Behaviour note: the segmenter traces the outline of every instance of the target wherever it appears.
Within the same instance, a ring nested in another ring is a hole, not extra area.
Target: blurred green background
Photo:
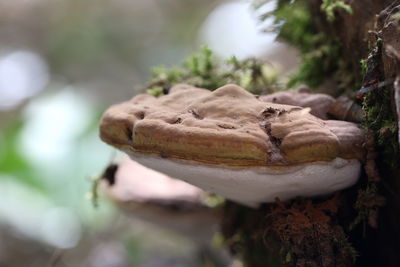
[[[103,111],[112,104],[128,99],[138,93],[137,86],[146,82],[151,67],[161,64],[168,66],[179,64],[187,55],[198,50],[205,43],[222,59],[235,54],[239,59],[251,56],[276,58],[274,34],[261,34],[261,26],[249,1],[173,0],[15,0],[0,0],[0,249],[0,266],[99,266],[104,267],[127,266],[198,266],[196,246],[188,240],[140,222],[133,223],[127,220],[105,200],[101,198],[99,208],[94,209],[87,194],[90,190],[90,178],[100,174],[116,153],[98,139],[98,121]],[[284,58],[276,68],[286,68],[293,65],[292,54],[284,53]]]

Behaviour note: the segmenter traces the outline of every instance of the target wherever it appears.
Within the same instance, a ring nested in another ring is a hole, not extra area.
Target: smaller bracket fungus
[[[196,187],[179,180],[171,178],[141,165],[136,162],[129,159],[125,159],[119,164],[112,181],[108,180],[102,183],[102,187],[111,200],[127,214],[134,218],[162,227],[187,237],[202,245],[209,245],[216,231],[219,220],[219,211],[212,209],[204,204],[205,192]]]
[[[102,140],[124,151],[139,163],[235,201],[250,206],[256,206],[264,202],[271,202],[278,198],[284,200],[299,196],[307,197],[327,194],[349,187],[357,181],[360,171],[360,161],[364,155],[362,145],[365,133],[353,123],[342,121],[328,120],[324,121],[310,114],[308,108],[264,102],[254,95],[235,85],[226,85],[212,92],[208,90],[181,85],[172,88],[169,94],[157,98],[144,94],[138,95],[129,101],[112,107],[105,113],[101,121],[100,132]]]

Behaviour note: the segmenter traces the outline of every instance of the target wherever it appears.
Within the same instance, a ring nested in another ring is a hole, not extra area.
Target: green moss
[[[325,12],[327,17],[327,20],[331,22],[335,20],[335,11],[340,10],[340,9],[343,10],[349,14],[351,14],[354,12],[353,11],[350,5],[347,4],[342,1],[336,0],[323,0],[321,6],[321,10]]]
[[[264,19],[272,15],[275,17],[275,25],[274,29],[278,32],[278,39],[283,40],[297,48],[300,52],[301,62],[298,72],[289,79],[288,87],[294,87],[304,83],[308,85],[312,88],[316,88],[322,84],[325,80],[333,79],[337,82],[339,92],[345,89],[350,88],[355,86],[355,78],[352,71],[347,71],[350,69],[349,64],[344,57],[340,45],[333,36],[329,36],[319,31],[316,27],[310,12],[307,1],[303,0],[292,1],[284,0],[279,0],[276,9],[272,12],[261,17]]]
[[[332,235],[332,240],[337,246],[339,248],[344,251],[345,251],[351,256],[353,264],[354,263],[355,263],[357,258],[359,255],[359,254],[355,248],[352,245],[348,239],[348,237],[344,235]]]
[[[307,52],[302,55],[302,62],[298,73],[291,78],[288,84],[289,87],[293,87],[300,84],[305,83],[311,87],[315,88],[322,84],[325,80],[338,70],[339,62],[340,47],[336,43],[324,44],[318,44],[316,40],[315,44],[315,48]],[[324,35],[319,35],[320,39],[324,39]]]
[[[399,167],[400,151],[398,147],[398,142],[396,137],[397,129],[397,121],[394,113],[392,109],[391,99],[392,99],[393,88],[389,87],[382,87],[368,93],[363,100],[363,108],[366,114],[365,127],[374,131],[377,148],[381,156],[379,161],[387,167],[394,168]]]
[[[238,60],[235,56],[223,62],[217,60],[214,56],[212,51],[208,47],[203,47],[200,53],[197,53],[190,56],[179,67],[167,68],[160,66],[153,69],[151,75],[151,80],[146,86],[147,92],[152,95],[161,95],[172,86],[179,83],[184,83],[203,88],[214,90],[228,83],[233,83],[241,86],[247,90],[253,93],[259,94],[273,91],[273,88],[277,87],[277,73],[271,66],[253,58],[242,60]]]
[[[400,158],[400,152],[396,132],[397,134],[397,119],[392,105],[393,93],[393,86],[388,85],[384,87],[378,88],[368,93],[364,96],[362,105],[366,115],[364,125],[365,129],[372,130],[375,134],[375,138],[377,149],[380,154],[379,161],[385,167],[395,168],[400,166],[398,159]],[[378,77],[380,83],[384,79],[381,68],[382,64],[381,60],[382,46],[382,40],[378,37],[376,41],[371,47],[367,58],[362,60],[364,64],[363,71],[364,81],[371,83],[371,77]]]
[[[365,113],[365,120],[363,124],[367,131],[374,133],[375,149],[379,154],[376,160],[380,167],[384,169],[394,169],[399,167],[400,152],[397,139],[397,121],[396,116],[392,107],[393,91],[393,86],[378,87],[364,95],[362,101],[362,106]],[[384,203],[377,187],[379,180],[375,180],[377,177],[368,177],[368,182],[365,188],[359,190],[355,207],[357,211],[357,216],[350,226],[351,230],[362,222],[365,226],[367,222],[371,225],[370,219],[375,217],[376,212]],[[384,76],[382,70],[381,53],[382,55],[382,40],[378,37],[375,43],[369,44],[370,51],[367,58],[360,61],[362,74],[364,78],[364,86],[370,86],[383,80]]]
[[[393,13],[395,14],[391,15],[391,19],[396,20],[400,20],[400,12],[396,12],[398,13]]]
[[[367,59],[361,59],[360,62],[361,69],[361,73],[364,77],[366,75],[367,71]]]
[[[91,201],[93,208],[98,208],[99,206],[99,195],[98,190],[99,184],[102,178],[101,176],[96,176],[98,177],[92,177],[90,178],[91,186],[91,190],[87,194],[88,197]]]
[[[153,86],[149,89],[147,89],[147,93],[153,96],[157,96],[162,95],[164,90],[163,89],[161,86]]]
[[[300,50],[301,53],[307,52],[315,48],[315,43],[321,39],[314,25],[313,26],[311,15],[306,2],[303,0],[294,1],[294,2],[283,0],[279,0],[277,7],[270,15],[273,15],[275,19],[275,30],[278,31],[278,38],[286,41]]]

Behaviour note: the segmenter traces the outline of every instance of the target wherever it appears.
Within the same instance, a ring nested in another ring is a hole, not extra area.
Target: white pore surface
[[[135,153],[129,153],[130,157],[145,166],[166,174],[172,177],[183,180],[191,184],[229,199],[250,206],[255,207],[264,202],[273,202],[277,197],[281,200],[286,200],[299,196],[308,197],[328,194],[348,187],[356,183],[360,173],[360,162],[356,159],[346,160],[341,158],[337,158],[329,162],[319,162],[295,165],[294,166],[282,167],[279,170],[266,167],[236,167],[216,165],[216,166],[198,163],[193,161],[170,159],[163,158],[153,155],[143,155]]]

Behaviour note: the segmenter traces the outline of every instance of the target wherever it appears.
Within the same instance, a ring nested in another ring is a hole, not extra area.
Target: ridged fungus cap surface
[[[214,91],[183,85],[178,85],[171,89],[170,93],[157,98],[146,94],[140,94],[127,102],[113,106],[106,111],[101,121],[100,134],[103,141],[128,152],[158,155],[162,157],[190,160],[214,165],[243,166],[280,166],[319,161],[330,161],[338,157],[345,159],[361,159],[363,155],[362,143],[364,139],[364,131],[351,122],[328,120],[322,120],[310,114],[310,108],[263,102],[258,97],[235,85],[226,85]]]
[[[308,107],[311,109],[310,112],[313,115],[324,120],[328,119],[327,113],[331,105],[335,102],[334,98],[326,94],[319,94],[307,92],[302,92],[289,90],[266,95],[262,95],[259,99],[263,101],[288,105],[293,105],[303,107]]]

